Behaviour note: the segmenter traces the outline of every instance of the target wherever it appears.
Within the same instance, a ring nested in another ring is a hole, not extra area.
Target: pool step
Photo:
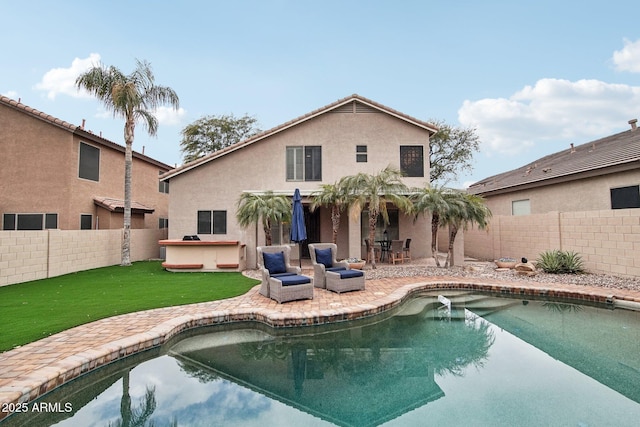
[[[463,307],[481,316],[490,314],[510,307],[519,303],[519,301],[515,301],[468,293],[463,294],[453,295],[447,294],[447,298],[452,302],[452,313],[453,317],[465,318]],[[419,315],[427,317],[439,316],[439,311],[443,305],[436,297],[423,297],[412,300],[406,303],[403,308],[396,316],[414,316]]]

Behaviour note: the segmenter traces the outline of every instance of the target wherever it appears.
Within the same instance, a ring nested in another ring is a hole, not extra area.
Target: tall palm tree
[[[337,242],[337,237],[340,224],[341,214],[348,205],[349,203],[349,198],[345,188],[337,183],[332,184],[322,184],[320,190],[312,194],[312,202],[310,209],[314,212],[319,206],[331,207],[332,233],[332,241],[335,245]]]
[[[443,222],[449,226],[449,241],[447,257],[445,263],[445,267],[454,266],[453,253],[453,248],[456,236],[461,227],[466,230],[469,225],[476,224],[479,229],[486,229],[492,213],[486,205],[484,199],[480,196],[460,191],[454,191],[450,197],[447,210]]]
[[[292,212],[292,206],[290,198],[284,195],[275,195],[272,191],[268,191],[263,194],[246,193],[242,193],[237,203],[236,219],[241,227],[246,227],[252,223],[256,224],[261,221],[265,235],[266,245],[269,246],[272,244],[271,225],[276,222],[290,221]]]
[[[75,84],[78,89],[84,89],[101,101],[106,109],[113,112],[114,117],[124,118],[125,162],[124,210],[124,230],[121,265],[126,266],[131,264],[130,255],[131,213],[132,148],[136,123],[141,120],[151,137],[157,134],[158,122],[153,112],[160,106],[168,104],[177,110],[179,106],[179,99],[174,90],[168,87],[155,85],[154,75],[148,62],[136,60],[136,69],[129,75],[124,74],[114,66],[107,67],[103,65],[94,66],[77,78]]]
[[[429,187],[429,186],[417,190],[412,194],[413,210],[415,215],[431,213],[431,252],[437,266],[440,267],[440,264],[437,252],[437,242],[438,232],[440,225],[440,217],[448,211],[449,207],[449,198],[450,190],[442,187]]]
[[[411,202],[406,195],[409,191],[408,187],[402,182],[402,173],[397,169],[389,166],[375,175],[361,173],[341,178],[338,185],[344,188],[350,201],[350,205],[354,207],[353,213],[359,215],[365,207],[368,207],[369,220],[369,242],[375,241],[375,230],[378,217],[382,216],[384,224],[390,223],[386,204],[391,203],[404,212],[411,212]],[[372,268],[376,268],[374,253],[374,246],[372,243],[369,250],[372,263]]]

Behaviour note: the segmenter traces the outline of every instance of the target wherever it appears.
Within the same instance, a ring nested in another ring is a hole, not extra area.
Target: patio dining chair
[[[410,250],[411,238],[407,238],[405,241],[405,245],[403,249],[403,256],[405,260],[411,261],[411,252]]]
[[[391,245],[389,256],[390,261],[395,265],[397,262],[404,263],[404,246],[403,248],[404,242],[401,240],[392,240]]]

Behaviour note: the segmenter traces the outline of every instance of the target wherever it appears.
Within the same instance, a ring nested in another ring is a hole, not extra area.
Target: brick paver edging
[[[640,292],[573,285],[544,285],[536,283],[488,282],[482,280],[436,277],[414,277],[372,280],[367,281],[367,290],[342,294],[316,289],[314,300],[296,301],[284,304],[278,304],[260,295],[257,286],[244,295],[226,300],[151,310],[108,318],[75,328],[0,354],[0,404],[4,409],[16,404],[32,402],[45,394],[77,377],[97,368],[139,352],[160,346],[184,331],[199,327],[235,322],[254,321],[278,328],[297,326],[317,325],[366,318],[397,307],[416,293],[431,290],[468,290],[498,293],[518,297],[549,297],[613,305],[640,309]],[[0,421],[8,416],[8,412],[0,412]]]

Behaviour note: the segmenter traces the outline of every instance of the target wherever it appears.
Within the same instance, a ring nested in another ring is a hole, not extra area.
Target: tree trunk
[[[335,205],[332,208],[331,219],[332,217],[332,243],[337,244],[337,239],[340,222],[340,218],[341,216],[339,208]]]
[[[272,244],[271,226],[271,222],[268,220],[263,223],[263,230],[265,234],[265,245],[267,246],[271,246]]]
[[[438,257],[437,248],[437,240],[439,224],[439,214],[433,212],[432,216],[431,227],[432,240],[431,238],[431,247],[432,255],[434,258],[437,267],[441,267]]]
[[[375,232],[377,220],[377,212],[371,209],[370,208],[369,215],[369,238],[370,246],[369,250],[370,250],[369,258],[371,261],[372,268],[375,269],[377,268],[375,258],[374,246],[375,238]]]
[[[451,225],[449,233],[449,240],[447,256],[445,263],[445,267],[451,267],[455,265],[455,261],[453,255],[453,249],[456,236],[459,228],[455,225]]]
[[[135,122],[131,119],[127,119],[125,126],[125,171],[124,194],[124,207],[123,230],[123,235],[121,261],[121,266],[131,266],[131,261],[130,255],[131,249],[131,210],[132,188],[132,148],[134,137]]]

